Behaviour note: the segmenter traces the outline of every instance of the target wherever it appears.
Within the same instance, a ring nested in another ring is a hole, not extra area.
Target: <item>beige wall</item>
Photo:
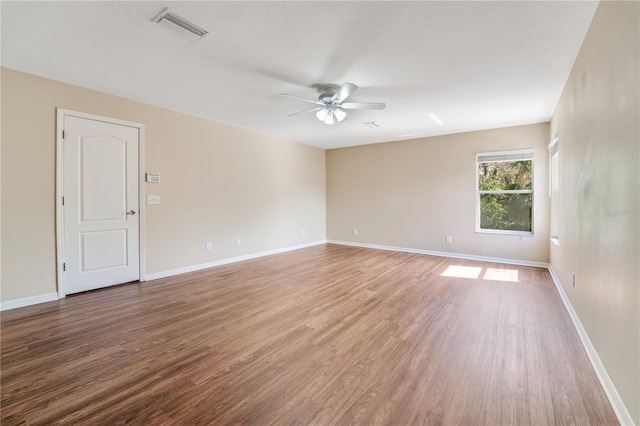
[[[323,150],[270,137],[206,120],[2,68],[1,72],[2,154],[2,269],[1,300],[5,301],[56,292],[55,209],[55,134],[56,106],[145,124],[146,135],[146,171],[161,172],[161,184],[144,184],[144,193],[162,196],[162,204],[146,206],[146,273],[154,273],[325,239],[325,154]],[[213,250],[207,253],[203,247],[206,241],[212,242]],[[236,247],[236,238],[241,238],[242,246]]]
[[[560,246],[551,246],[550,261],[617,390],[636,424],[640,424],[640,149],[639,23],[640,11],[638,2],[601,2],[552,119],[551,132],[559,136],[560,174],[560,216],[558,225]],[[572,273],[576,274],[576,286],[572,287]]]
[[[548,204],[547,145],[549,141],[549,124],[545,123],[396,142],[337,149],[327,151],[327,239],[445,252],[548,263]],[[534,237],[475,233],[476,192],[475,154],[479,152],[521,149],[534,148]],[[453,236],[453,244],[445,244],[446,235]],[[352,236],[352,228],[358,228],[358,236]]]

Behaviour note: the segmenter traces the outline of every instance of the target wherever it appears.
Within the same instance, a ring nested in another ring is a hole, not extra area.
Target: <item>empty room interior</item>
[[[4,425],[85,424],[254,424],[469,425],[640,424],[640,1],[364,1],[145,1],[1,1],[1,17],[1,307],[0,422]]]

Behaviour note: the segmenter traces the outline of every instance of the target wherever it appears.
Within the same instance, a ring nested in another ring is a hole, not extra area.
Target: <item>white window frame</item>
[[[534,165],[534,150],[531,148],[518,150],[502,151],[482,152],[476,153],[474,173],[476,179],[475,183],[476,199],[476,233],[482,233],[525,236],[534,236],[534,176],[535,172]],[[481,194],[531,194],[532,200],[531,214],[532,220],[531,231],[497,230],[498,229],[484,229],[480,227],[481,223],[481,219],[480,198]],[[531,171],[532,187],[530,190],[507,190],[479,191],[479,185],[478,164],[481,162],[519,161],[517,160],[530,160],[532,163]]]
[[[553,157],[559,153],[559,149],[558,144],[559,140],[556,135],[551,141],[548,146],[548,150],[549,192],[549,199],[550,213],[549,217],[550,225],[550,231],[552,226],[552,221],[558,217],[553,218],[553,213],[557,210],[558,206],[554,206],[552,197],[553,187],[555,183],[553,173]],[[556,232],[555,236],[554,234],[550,235],[550,240],[554,245],[559,246],[559,236]],[[559,183],[559,162],[558,167],[556,179]],[[554,223],[554,228],[557,229],[557,223]],[[556,203],[559,200],[555,199]]]

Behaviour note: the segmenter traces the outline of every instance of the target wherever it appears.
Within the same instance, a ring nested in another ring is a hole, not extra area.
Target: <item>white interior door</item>
[[[63,247],[64,255],[64,283],[65,295],[138,280],[140,276],[139,255],[139,164],[138,160],[140,139],[138,128],[91,119],[65,115],[63,126],[63,195],[64,235]]]

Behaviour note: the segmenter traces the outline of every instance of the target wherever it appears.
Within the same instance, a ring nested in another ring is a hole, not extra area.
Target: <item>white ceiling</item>
[[[590,1],[414,2],[386,1],[356,2],[185,2],[88,2],[1,2],[1,62],[3,66],[322,148],[331,148],[549,121],[598,4]],[[348,111],[348,120],[329,127],[316,119],[313,113],[287,116],[292,113],[309,108],[311,104],[279,96],[282,92],[316,99],[315,84],[353,82],[361,87],[348,100],[354,102],[386,102],[387,108],[381,111]],[[211,34],[194,43],[150,21],[167,5],[173,12],[207,29]],[[370,128],[362,123],[375,120],[382,127]],[[444,124],[439,126],[429,115],[436,114]]]

